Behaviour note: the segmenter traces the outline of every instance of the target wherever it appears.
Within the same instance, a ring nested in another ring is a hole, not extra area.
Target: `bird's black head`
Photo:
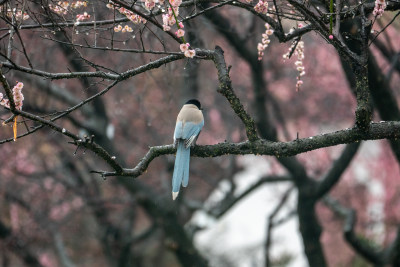
[[[185,104],[192,104],[198,107],[199,110],[202,110],[200,102],[196,99],[192,99],[188,100]]]

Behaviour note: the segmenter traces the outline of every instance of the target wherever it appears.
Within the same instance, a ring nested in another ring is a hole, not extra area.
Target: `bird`
[[[200,132],[204,125],[204,119],[200,102],[196,99],[190,99],[182,107],[177,117],[174,135],[174,145],[177,149],[172,182],[172,199],[175,200],[178,196],[181,183],[184,188],[188,185],[189,177],[190,148],[195,145]]]

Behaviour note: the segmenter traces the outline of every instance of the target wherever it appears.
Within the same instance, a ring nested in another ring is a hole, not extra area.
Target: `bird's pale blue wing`
[[[189,147],[193,142],[197,136],[200,132],[204,124],[204,121],[200,122],[202,123],[196,124],[189,122],[185,123],[184,127],[183,128],[183,135],[182,139],[184,139],[186,140],[185,145],[187,147]]]
[[[178,121],[177,120],[175,129],[174,134],[174,140],[183,138],[183,123],[180,121]]]

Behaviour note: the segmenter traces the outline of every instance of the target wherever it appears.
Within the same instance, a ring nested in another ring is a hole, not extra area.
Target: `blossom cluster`
[[[190,44],[189,43],[185,43],[180,45],[180,49],[183,53],[184,52],[185,57],[192,58],[194,57],[196,53],[195,54],[195,50],[192,49],[188,49],[190,48]]]
[[[82,7],[86,7],[87,6],[87,2],[85,1],[75,1],[70,4],[68,1],[60,1],[55,5],[49,4],[49,8],[54,12],[58,14],[61,14],[66,15],[68,12],[70,8],[75,9]]]
[[[13,97],[16,109],[21,110],[22,108],[24,97],[22,93],[23,83],[21,82],[17,82],[17,83],[12,90],[13,92]],[[9,100],[4,98],[2,93],[0,93],[0,105],[10,108],[10,104]]]
[[[268,12],[268,2],[265,0],[266,1],[260,0],[259,1],[254,8],[254,10],[258,13],[263,14],[267,14]]]
[[[114,31],[117,32],[123,32],[121,33],[129,32],[133,32],[133,30],[130,26],[126,25],[123,28],[121,25],[117,25],[119,26],[114,27]]]
[[[169,0],[170,7],[167,8],[168,12],[167,13],[162,15],[163,25],[163,30],[165,31],[169,31],[173,25],[177,25],[177,31],[175,31],[175,35],[179,38],[183,38],[182,39],[184,43],[180,45],[180,50],[184,53],[185,57],[192,58],[196,55],[196,53],[194,49],[190,49],[190,44],[185,42],[184,35],[185,35],[184,26],[182,22],[177,22],[176,18],[179,16],[179,8],[182,3],[182,0]]]
[[[264,56],[264,51],[268,46],[270,42],[269,36],[271,36],[274,32],[274,30],[272,29],[270,24],[266,23],[265,25],[266,31],[262,35],[262,40],[260,44],[259,42],[257,46],[258,54],[258,60],[262,60],[263,54]],[[276,19],[274,13],[276,13],[275,11],[275,7],[269,8],[267,7],[269,6],[267,1],[265,0],[259,0],[259,2],[254,6],[254,10],[258,13],[262,14],[266,14],[269,17],[275,20]],[[252,1],[250,0],[246,0],[246,2],[250,3]]]
[[[156,3],[156,1],[154,0],[146,0],[145,3],[145,8],[149,10],[151,10],[155,7]]]
[[[301,76],[305,75],[305,69],[303,64],[304,56],[304,43],[303,41],[299,41],[296,48],[295,53],[296,56],[297,54],[297,60],[295,63],[298,73],[296,85],[296,91],[299,91],[300,87],[303,83],[302,79],[301,81]]]
[[[162,15],[163,25],[163,29],[164,31],[168,31],[171,30],[171,25],[172,27],[175,23],[176,25],[176,21],[171,8],[168,8],[168,13]],[[179,9],[174,7],[174,10],[175,14],[179,14]]]
[[[298,42],[294,41],[289,50],[286,54],[283,55],[284,60],[288,59],[293,52],[297,56],[297,60],[295,63],[296,68],[298,72],[297,80],[296,85],[296,91],[299,91],[300,88],[303,83],[303,82],[300,77],[305,75],[305,69],[303,64],[304,56],[304,44],[303,40]],[[301,25],[298,26],[301,27]]]
[[[90,17],[90,15],[86,12],[82,13],[84,14],[79,14],[76,16],[76,20],[79,22],[80,21],[84,21],[82,20],[89,19]]]
[[[385,0],[376,0],[375,3],[374,9],[373,11],[373,15],[378,17],[379,19],[382,16],[387,5]]]
[[[179,14],[179,6],[181,5],[182,1],[183,0],[169,0],[171,7],[168,7],[168,13],[162,15],[163,23],[163,30],[165,31],[169,31],[174,24],[176,24],[175,16],[176,18]],[[183,24],[181,23],[179,24],[180,28],[184,28],[182,26]]]
[[[184,36],[185,32],[183,29],[183,27],[184,27],[182,22],[179,23],[180,27],[175,33],[176,36],[180,38]]]
[[[145,8],[150,11],[156,6],[156,3],[160,3],[160,1],[156,0],[145,0]],[[164,0],[161,0],[161,4],[163,4]]]
[[[122,7],[118,7],[111,1],[105,6],[110,9],[115,9],[125,16],[132,22],[136,24],[142,23],[146,23],[146,20],[140,16],[127,9]]]
[[[71,8],[76,9],[81,7],[85,7],[87,6],[87,2],[85,1],[76,1],[71,3]]]
[[[68,12],[69,4],[70,6],[69,2],[65,1],[63,2],[59,1],[56,5],[49,4],[49,8],[54,12],[58,14],[62,14],[66,15]]]
[[[266,29],[265,33],[262,34],[262,42],[257,44],[258,56],[258,60],[262,60],[263,54],[264,56],[264,51],[268,46],[270,42],[269,36],[273,34],[274,31],[268,23],[265,23],[265,27]]]
[[[29,15],[25,12],[22,12],[22,10],[18,10],[15,8],[11,9],[7,9],[6,15],[10,18],[14,17],[17,21],[25,20],[29,19]],[[2,10],[0,5],[0,7],[0,13]]]

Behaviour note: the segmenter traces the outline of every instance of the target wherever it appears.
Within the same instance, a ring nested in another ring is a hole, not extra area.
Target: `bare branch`
[[[229,70],[226,65],[225,59],[223,54],[223,50],[217,46],[214,53],[212,60],[213,60],[218,71],[219,88],[218,91],[220,93],[227,99],[235,113],[237,114],[244,124],[246,129],[246,133],[248,138],[251,142],[257,140],[258,138],[255,127],[255,123],[253,119],[248,115],[244,108],[239,99],[235,94],[232,88],[231,81],[229,74]]]
[[[344,43],[334,36],[332,40],[328,39],[329,33],[329,29],[325,26],[325,22],[318,17],[305,6],[302,1],[294,0],[287,0],[291,4],[310,21],[314,29],[318,31],[326,40],[330,40],[329,42],[336,48],[339,53],[344,56],[349,60],[353,60],[357,62],[361,62],[361,58],[356,54],[349,49]]]
[[[113,2],[127,9],[144,18],[148,21],[150,22],[158,28],[162,30],[163,30],[163,28],[161,24],[160,24],[154,19],[150,16],[147,15],[142,12],[135,9],[130,5],[122,1],[118,0],[113,0]],[[166,33],[176,41],[179,43],[182,43],[182,40],[176,36],[176,35],[169,31],[166,31]]]
[[[54,80],[63,79],[68,79],[88,77],[95,78],[101,78],[109,80],[120,81],[127,79],[136,75],[142,73],[151,69],[157,68],[167,63],[181,59],[185,58],[183,54],[178,55],[172,55],[161,58],[141,66],[137,68],[125,71],[118,75],[110,73],[106,73],[102,71],[86,72],[55,73],[48,72],[34,69],[12,64],[7,62],[0,63],[5,67],[19,71],[47,78]]]
[[[379,123],[371,123],[370,128],[368,132],[363,132],[357,127],[334,132],[296,140],[288,142],[272,142],[261,139],[253,142],[247,141],[239,143],[222,143],[214,145],[198,146],[194,147],[191,151],[191,156],[206,157],[216,157],[224,155],[244,155],[248,154],[261,155],[267,155],[279,157],[288,157],[309,151],[325,147],[334,146],[340,144],[345,144],[357,142],[364,140],[395,139],[400,137],[400,122],[381,122]],[[157,146],[151,147],[146,155],[134,169],[124,169],[120,171],[109,172],[103,171],[95,171],[103,176],[123,176],[138,177],[146,170],[149,164],[156,156],[176,153],[172,143],[171,145]]]

